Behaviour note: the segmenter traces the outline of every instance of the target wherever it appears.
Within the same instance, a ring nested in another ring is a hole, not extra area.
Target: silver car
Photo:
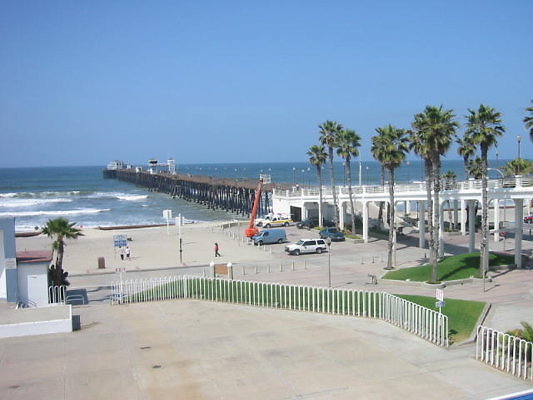
[[[290,244],[285,247],[285,251],[292,255],[298,255],[308,253],[315,253],[320,254],[328,249],[325,240],[321,239],[300,239],[299,241],[293,244]]]

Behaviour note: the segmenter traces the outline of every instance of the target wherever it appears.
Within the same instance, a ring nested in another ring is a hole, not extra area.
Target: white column
[[[345,202],[339,202],[339,227],[341,231],[344,229],[345,210]]]
[[[474,252],[475,246],[475,226],[474,205],[474,200],[468,200],[468,204],[469,226],[469,253],[470,253]]]
[[[466,236],[466,204],[467,204],[465,200],[460,200],[460,210],[461,230],[461,234],[462,236]]]
[[[453,214],[453,224],[455,229],[457,229],[458,219],[458,207],[459,203],[457,199],[453,200],[453,209],[454,207]]]
[[[405,202],[405,216],[408,216],[410,213],[410,201],[408,200],[406,201]]]
[[[521,254],[522,250],[523,228],[523,199],[514,199],[515,207],[515,225],[516,229],[515,234],[515,263],[518,269],[522,268],[522,259]]]
[[[418,201],[418,214],[419,222],[418,220],[419,238],[419,248],[425,248],[425,201],[421,200],[423,201]]]
[[[364,243],[368,243],[368,202],[363,200],[362,202],[363,216],[363,228],[362,226],[363,233],[363,237]]]
[[[324,226],[323,221],[322,208],[319,199],[318,206],[319,226],[322,227]],[[322,205],[323,207],[323,204]]]
[[[499,240],[499,235],[500,231],[499,226],[499,216],[500,212],[499,205],[499,200],[497,199],[493,199],[493,211],[494,217],[493,215],[494,227],[494,242],[498,242]]]
[[[444,203],[440,203],[438,207],[439,212],[438,216],[439,220],[439,252],[438,257],[443,257],[444,255],[444,242],[443,239],[444,231],[443,227],[444,223],[443,213],[444,215],[443,206]]]

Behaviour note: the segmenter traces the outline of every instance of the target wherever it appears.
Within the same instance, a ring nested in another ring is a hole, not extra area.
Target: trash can
[[[98,269],[105,269],[105,258],[103,257],[98,257]]]

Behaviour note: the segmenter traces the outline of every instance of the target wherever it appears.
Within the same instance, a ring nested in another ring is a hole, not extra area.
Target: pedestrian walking
[[[215,257],[221,257],[220,253],[219,252],[219,246],[217,242],[216,243],[215,241],[214,246]]]
[[[123,248],[121,246],[120,249],[120,257],[122,261],[124,260],[125,252]]]
[[[127,260],[131,260],[130,258],[131,252],[129,247],[127,245],[125,251],[126,258]]]

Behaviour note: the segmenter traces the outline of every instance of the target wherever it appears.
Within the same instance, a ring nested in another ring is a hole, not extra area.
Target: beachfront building
[[[17,296],[16,287],[17,285],[16,260],[15,226],[15,222],[14,218],[0,218],[0,300],[6,300],[12,302],[17,302]]]
[[[511,180],[490,180],[488,186],[489,207],[493,209],[492,216],[494,240],[500,240],[500,233],[514,233],[515,262],[520,269],[522,263],[521,250],[524,213],[530,216],[533,197],[533,180],[517,176]],[[440,193],[440,251],[444,254],[443,234],[445,213],[444,208],[450,204],[458,204],[453,213],[455,221],[460,223],[462,235],[467,235],[467,209],[469,226],[468,232],[475,232],[474,202],[481,204],[481,181],[471,179],[448,186]],[[273,189],[272,204],[274,213],[289,214],[297,220],[318,216],[319,188],[295,188],[291,190]],[[425,228],[427,195],[425,182],[420,183],[400,184],[395,185],[395,207],[402,203],[405,213],[410,213],[413,209],[418,222],[419,247],[425,247]],[[389,197],[387,186],[353,186],[354,199],[362,224],[362,235],[365,242],[369,241],[369,229],[371,221],[378,222],[371,218],[371,208],[380,202],[388,203]],[[350,220],[347,216],[349,211],[349,196],[347,187],[336,187],[339,207],[340,227],[344,226],[344,222]],[[324,218],[332,220],[334,212],[332,189],[324,188],[323,197]],[[475,246],[475,235],[470,235],[469,251],[473,253]],[[505,213],[511,203],[513,209]],[[505,218],[501,218],[503,209]]]

